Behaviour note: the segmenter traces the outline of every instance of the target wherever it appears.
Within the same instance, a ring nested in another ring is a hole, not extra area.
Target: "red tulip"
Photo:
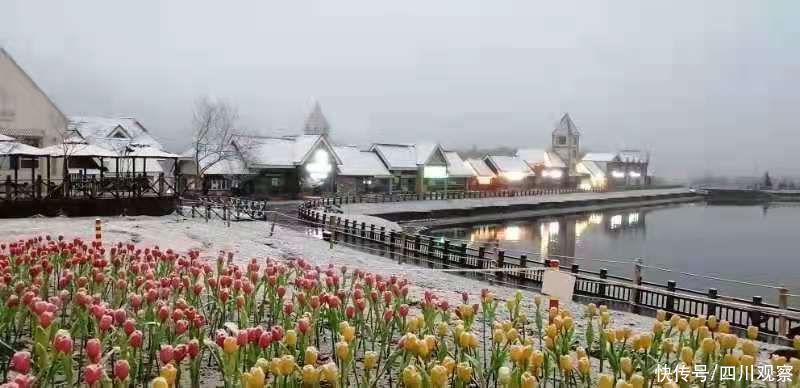
[[[11,361],[11,368],[15,371],[22,374],[26,374],[30,371],[31,367],[31,354],[27,351],[19,351],[13,354]]]
[[[114,320],[112,316],[110,315],[103,315],[99,323],[99,328],[103,331],[108,331],[112,328],[113,320]]]
[[[91,362],[95,363],[99,362],[102,350],[101,344],[99,340],[94,338],[88,340],[86,344],[86,348],[87,356]]]
[[[248,342],[248,334],[246,330],[241,330],[236,334],[237,344],[240,346],[245,346]]]
[[[267,332],[262,333],[259,339],[259,347],[263,349],[269,347],[272,341],[272,333],[269,331],[265,331]]]
[[[403,304],[399,306],[398,313],[400,317],[405,317],[408,315],[409,311],[409,307],[407,304]]]
[[[130,334],[129,339],[129,345],[134,348],[140,348],[142,345],[143,339],[143,335],[141,331],[137,330],[135,330]]]
[[[54,318],[54,313],[49,311],[45,311],[38,316],[38,317],[40,325],[44,328],[48,328],[51,324]]]
[[[158,314],[158,319],[162,322],[166,321],[166,320],[169,316],[169,308],[166,306],[161,306],[158,311],[157,316]]]
[[[24,375],[20,374],[15,377],[13,383],[17,385],[11,385],[11,387],[20,388],[33,388],[35,385],[35,377],[30,375]]]
[[[85,369],[84,377],[86,382],[90,387],[97,383],[101,378],[102,374],[102,370],[100,366],[96,364],[89,364]]]
[[[115,324],[118,326],[123,324],[123,322],[125,322],[127,315],[126,311],[124,309],[120,308],[116,310],[115,310],[113,314]]]
[[[188,330],[189,322],[185,320],[181,319],[175,323],[175,330],[176,334],[180,335],[184,333]]]
[[[167,364],[171,362],[174,358],[174,348],[170,345],[161,345],[161,347],[159,353],[159,358],[162,364],[166,365]]]
[[[73,346],[73,341],[70,336],[62,335],[57,335],[54,340],[54,347],[57,351],[67,355],[71,355]]]
[[[287,304],[284,304],[283,309],[285,315],[291,315],[293,311],[293,304],[289,303],[285,303]]]
[[[114,363],[113,371],[114,377],[121,381],[123,381],[127,379],[129,375],[130,367],[128,361],[124,359],[120,359]]]
[[[177,345],[174,349],[174,359],[177,364],[180,364],[185,357],[187,353],[187,345],[185,344],[179,344],[181,345]]]
[[[188,345],[188,349],[187,351],[189,355],[192,359],[196,358],[199,353],[200,349],[199,342],[197,339],[193,339],[189,341]]]
[[[123,328],[125,333],[129,336],[136,330],[135,325],[136,321],[135,320],[131,318],[132,319],[127,319],[123,324]]]

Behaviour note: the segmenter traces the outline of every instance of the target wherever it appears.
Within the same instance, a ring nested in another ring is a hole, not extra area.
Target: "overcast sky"
[[[242,126],[268,133],[283,129],[298,133],[313,98],[320,101],[338,142],[366,144],[372,141],[438,140],[447,147],[494,146],[547,146],[553,125],[564,112],[569,112],[583,133],[583,148],[600,151],[629,147],[650,150],[658,175],[684,176],[715,172],[733,174],[773,173],[798,175],[800,84],[800,1],[530,1],[473,0],[181,1],[143,0],[125,2],[102,0],[61,1],[3,0],[0,4],[0,42],[67,114],[137,116],[170,150],[179,151],[189,142],[192,101],[203,95],[227,99],[239,107]]]

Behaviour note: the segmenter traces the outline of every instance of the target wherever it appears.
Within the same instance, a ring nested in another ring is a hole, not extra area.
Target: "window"
[[[279,177],[272,177],[270,181],[270,185],[273,187],[277,187],[281,186],[281,178]]]
[[[557,136],[556,141],[557,144],[560,145],[566,145],[567,143],[567,137],[565,136]]]

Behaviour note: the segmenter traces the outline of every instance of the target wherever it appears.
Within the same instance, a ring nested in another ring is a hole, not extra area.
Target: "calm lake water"
[[[639,257],[647,265],[668,269],[673,272],[650,268],[643,269],[644,280],[663,284],[674,279],[680,287],[705,291],[711,287],[718,288],[720,295],[731,295],[749,299],[754,295],[762,295],[765,301],[776,302],[777,290],[680,274],[684,272],[777,286],[784,285],[795,295],[800,292],[800,206],[730,206],[695,203],[676,206],[639,208],[545,218],[510,220],[500,223],[475,224],[433,229],[424,233],[454,239],[461,239],[501,247],[512,253],[527,252],[529,259],[550,258],[561,260],[562,265],[576,263],[585,268],[596,270],[607,268],[609,273],[631,277],[633,270],[632,259]],[[800,301],[795,297],[789,304],[799,305]],[[605,262],[601,259],[623,262]]]

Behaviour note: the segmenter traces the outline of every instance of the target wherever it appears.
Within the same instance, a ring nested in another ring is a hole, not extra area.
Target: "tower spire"
[[[308,135],[321,135],[325,136],[329,135],[330,130],[330,126],[325,116],[322,111],[320,103],[316,100],[315,103],[305,122],[304,129],[304,133]]]

